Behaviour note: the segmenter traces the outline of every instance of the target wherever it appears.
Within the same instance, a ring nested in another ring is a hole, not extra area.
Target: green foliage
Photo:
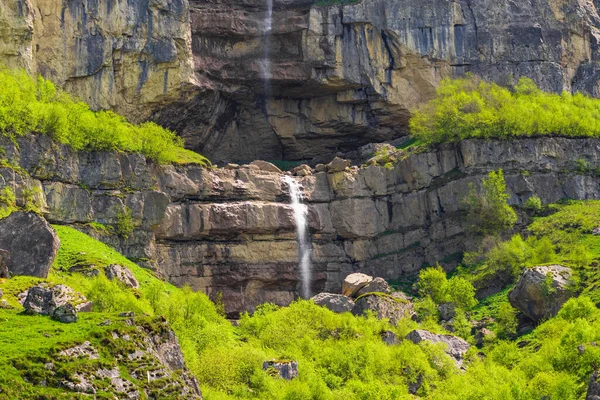
[[[512,91],[492,83],[484,82],[471,75],[464,78],[454,80],[445,79],[440,86],[434,99],[413,115],[410,124],[411,134],[428,144],[455,142],[470,138],[509,138],[519,136],[536,136],[555,135],[571,137],[600,137],[600,101],[579,93],[573,94],[565,92],[560,95],[542,92],[529,78],[521,78]]]
[[[512,307],[509,303],[503,303],[500,308],[496,317],[496,321],[498,330],[498,335],[502,338],[506,338],[516,334],[516,330],[518,325],[517,316],[517,310]]]
[[[497,171],[491,171],[486,178],[482,178],[482,186],[480,190],[477,190],[474,185],[470,185],[468,194],[464,200],[465,206],[468,213],[467,218],[470,223],[471,230],[477,233],[485,235],[489,234],[493,235],[505,230],[509,229],[516,223],[517,219],[516,213],[507,203],[509,196],[506,192],[506,185],[503,172],[501,169]]]
[[[542,209],[542,204],[541,199],[537,196],[533,195],[535,196],[532,196],[525,202],[524,207],[526,209],[535,214],[535,213],[539,213]]]
[[[115,233],[121,237],[126,239],[130,237],[133,232],[135,227],[135,223],[132,216],[132,210],[126,206],[122,210],[118,210],[116,216],[117,220],[114,226]]]
[[[57,89],[51,82],[40,77],[36,80],[28,76],[24,70],[10,70],[0,68],[0,86],[3,90],[0,94],[0,134],[14,139],[20,136],[32,133],[44,134],[61,143],[66,144],[77,150],[94,151],[122,151],[142,154],[159,163],[194,163],[206,166],[210,165],[209,161],[200,155],[184,149],[182,139],[172,132],[150,122],[139,125],[130,124],[122,117],[110,111],[92,112],[87,104],[77,101],[65,93]]]
[[[8,217],[13,211],[17,209],[16,198],[14,191],[9,186],[3,188],[0,192],[0,219]]]
[[[419,274],[418,289],[421,295],[432,300],[434,304],[453,303],[458,309],[465,310],[469,310],[477,304],[475,297],[475,289],[471,283],[462,277],[453,277],[448,280],[445,272],[438,266],[421,270]],[[430,311],[424,310],[430,315]]]

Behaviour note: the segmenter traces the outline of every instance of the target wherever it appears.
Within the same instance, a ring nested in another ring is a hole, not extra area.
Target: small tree
[[[498,333],[500,337],[505,338],[512,335],[516,334],[516,330],[518,325],[517,316],[517,310],[512,307],[509,303],[504,303],[500,308],[496,320],[498,328]]]
[[[500,232],[511,228],[517,222],[517,216],[515,212],[507,202],[510,196],[506,193],[506,185],[502,168],[497,171],[491,171],[486,178],[482,178],[482,186],[480,190],[477,190],[474,185],[470,185],[468,194],[464,201],[468,212],[468,219],[470,223],[470,227],[474,232],[484,235],[494,235]]]

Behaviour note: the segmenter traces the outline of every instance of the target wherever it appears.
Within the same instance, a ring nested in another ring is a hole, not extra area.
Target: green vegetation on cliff
[[[159,163],[194,163],[202,165],[210,165],[206,158],[183,147],[183,140],[174,133],[151,122],[135,125],[128,122],[122,117],[110,111],[92,112],[87,104],[76,100],[66,93],[56,88],[53,83],[40,77],[36,80],[27,75],[24,70],[10,70],[0,67],[0,134],[9,137],[14,138],[32,133],[44,134],[59,142],[70,146],[77,150],[94,151],[122,151],[142,154]]]
[[[557,94],[542,92],[529,78],[521,78],[516,86],[510,89],[491,83],[484,82],[473,76],[468,76],[457,80],[445,79],[438,90],[435,98],[414,114],[410,122],[411,133],[426,144],[454,142],[470,138],[507,138],[519,136],[535,136],[552,135],[572,137],[600,137],[600,100],[578,93],[574,94],[567,93]]]

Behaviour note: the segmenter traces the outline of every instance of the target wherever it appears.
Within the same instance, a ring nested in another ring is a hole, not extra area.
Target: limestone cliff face
[[[389,140],[405,134],[409,111],[432,96],[441,79],[471,71],[485,78],[505,83],[527,75],[548,91],[581,90],[600,97],[598,43],[600,23],[595,3],[588,0],[537,0],[528,2],[473,0],[361,0],[352,5],[322,6],[312,0],[274,0],[272,28],[268,30],[266,0],[0,0],[0,54],[6,64],[24,66],[33,73],[41,73],[98,108],[112,108],[137,121],[150,117],[180,132],[190,146],[218,162],[225,160],[280,159],[296,160],[327,156],[375,141]]]
[[[0,168],[0,188],[11,185],[18,195],[26,187],[39,187],[41,192],[40,200],[51,222],[72,225],[104,241],[178,285],[188,284],[212,295],[222,292],[230,316],[264,302],[288,304],[298,295],[300,286],[294,216],[289,202],[289,189],[283,182],[281,174],[261,170],[254,166],[209,170],[196,167],[155,166],[141,156],[110,153],[75,153],[65,147],[53,145],[44,136],[20,138],[17,147],[8,141],[1,143],[10,161],[29,173],[32,177],[24,177],[20,169]],[[451,259],[470,247],[471,239],[467,234],[461,202],[471,183],[478,184],[489,170],[504,168],[512,204],[521,204],[535,193],[547,204],[564,198],[579,199],[600,198],[600,177],[594,172],[600,164],[600,142],[589,139],[558,139],[546,138],[500,142],[468,141],[436,151],[411,156],[391,170],[375,166],[335,173],[320,173],[298,178],[308,203],[310,236],[313,249],[313,293],[340,290],[339,284],[348,273],[359,271],[393,280],[416,274],[424,264]],[[131,209],[136,231],[127,239],[94,230],[88,223],[116,224],[125,206]],[[579,159],[589,163],[588,172],[581,172]]]
[[[136,121],[147,119],[155,109],[176,100],[185,98],[191,89],[197,92],[198,88],[193,79],[193,65],[191,57],[191,38],[189,26],[189,8],[186,0],[106,0],[0,0],[0,53],[8,66],[20,66],[35,74],[42,74],[97,109],[113,109]]]

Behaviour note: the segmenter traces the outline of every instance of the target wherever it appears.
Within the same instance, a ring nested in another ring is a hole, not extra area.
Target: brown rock
[[[388,319],[394,325],[404,318],[410,318],[414,312],[414,305],[409,301],[393,297],[389,295],[373,294],[366,294],[356,300],[352,313],[357,316],[363,315],[367,311],[374,312],[378,319]]]
[[[281,174],[282,172],[278,167],[273,164],[272,163],[261,160],[257,160],[250,163],[250,166],[254,166],[258,167],[261,171],[276,173]]]
[[[329,173],[332,173],[341,172],[347,169],[351,164],[350,160],[340,159],[342,158],[336,157],[331,162],[327,164],[327,169]]]
[[[344,280],[342,284],[342,294],[345,296],[351,297],[355,296],[357,292],[373,280],[372,277],[365,274],[359,273],[354,273],[347,276]]]
[[[391,293],[391,289],[388,283],[382,278],[376,276],[372,281],[368,283],[363,287],[356,292],[356,297],[358,297],[368,293],[382,293],[389,294]]]

